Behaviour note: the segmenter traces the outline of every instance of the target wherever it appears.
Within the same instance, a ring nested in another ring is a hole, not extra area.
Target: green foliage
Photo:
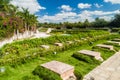
[[[114,50],[117,51],[119,51],[120,47],[120,45],[115,43],[114,43],[107,42],[103,44],[110,45],[114,46]]]
[[[112,28],[112,31],[110,32],[119,32],[120,30],[120,28]]]
[[[100,64],[100,62],[94,58],[94,57],[83,54],[82,54],[78,52],[75,53],[74,52],[72,56],[77,59],[81,61],[93,64]]]
[[[44,80],[62,80],[58,74],[45,68],[41,66],[37,66],[33,72],[34,75],[37,75]]]
[[[96,51],[101,53],[101,57],[105,60],[107,59],[115,53],[115,51],[103,48],[102,48],[95,46],[91,48],[93,49],[91,50]]]
[[[108,26],[108,22],[103,19],[96,18],[94,22],[92,22],[92,26],[96,28],[103,28],[107,26]]]
[[[40,80],[40,78],[36,76],[30,75],[29,75],[22,77],[22,79],[20,80]]]
[[[1,72],[1,70],[0,71],[0,77],[1,77],[5,76],[3,77],[8,76],[10,75],[8,74],[12,72],[9,70],[9,67],[0,67],[0,69],[1,69],[4,69],[4,72]]]
[[[12,43],[13,44],[8,44],[3,47],[0,51],[0,52],[2,59],[0,59],[0,64],[2,65],[7,64],[11,64],[9,65],[15,66],[17,64],[23,64],[27,62],[28,61],[32,60],[32,59],[40,56],[42,57],[50,55],[54,55],[53,52],[59,52],[67,50],[71,48],[75,47],[85,44],[93,45],[90,43],[98,40],[104,39],[109,36],[108,32],[104,31],[90,31],[88,32],[82,33],[70,35],[71,36],[63,36],[59,35],[57,36],[53,36],[46,38],[34,39],[21,41]],[[49,45],[50,47],[50,49],[46,50],[40,47],[40,45],[44,45],[42,44]],[[59,42],[63,44],[63,46],[62,47],[56,46],[55,47],[54,43],[58,42]],[[65,41],[70,41],[74,42],[71,44],[69,44]],[[101,35],[104,33],[106,35]],[[80,41],[77,41],[78,40]]]
[[[111,21],[110,26],[119,28],[120,26],[120,14],[117,14],[113,17],[115,18]]]
[[[24,31],[29,30],[35,31],[36,30],[37,22],[38,24],[37,17],[34,15],[29,13],[28,9],[21,8],[23,9],[22,13],[21,11],[19,11],[18,7],[15,6],[11,4],[10,3],[11,0],[0,0],[0,34],[1,32],[0,36],[0,40],[5,39],[3,38],[8,38],[13,36],[13,34],[17,34],[18,29],[19,31],[19,32],[23,33]]]
[[[75,77],[76,75],[77,80],[83,80],[83,76],[79,71],[75,70],[74,73]]]

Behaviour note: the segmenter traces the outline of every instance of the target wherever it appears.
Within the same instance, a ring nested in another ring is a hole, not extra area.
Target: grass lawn
[[[75,66],[75,70],[76,70],[80,71],[82,75],[84,75],[88,73],[90,71],[98,65],[94,64],[90,64],[82,61],[80,61],[70,56],[73,54],[73,53],[82,49],[90,49],[97,44],[106,42],[106,40],[100,40],[96,42],[91,46],[89,45],[84,45],[77,47],[71,49],[66,51],[57,53],[56,55],[44,57],[45,58],[41,57],[39,59],[35,59],[29,62],[22,65],[17,66],[19,67],[13,68],[9,66],[6,66],[9,71],[8,74],[7,74],[0,76],[0,80],[22,80],[21,78],[24,76],[32,75],[32,71],[39,65],[46,62],[53,60],[57,60],[71,65]]]

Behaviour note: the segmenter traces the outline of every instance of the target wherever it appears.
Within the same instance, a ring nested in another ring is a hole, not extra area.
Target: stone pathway
[[[97,67],[86,75],[85,75],[83,80],[120,80],[120,51],[118,52],[111,57],[107,60],[103,62],[100,66]]]
[[[8,39],[6,39],[2,41],[0,41],[0,48],[4,46],[4,45],[8,43],[12,43],[14,41],[23,39],[32,38],[45,38],[50,36],[52,36],[44,32],[39,32],[38,29],[36,33],[27,31],[22,34],[22,33],[17,34],[19,35],[14,35],[14,36]]]

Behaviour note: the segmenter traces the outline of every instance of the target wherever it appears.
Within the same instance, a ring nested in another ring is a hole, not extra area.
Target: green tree
[[[90,26],[90,24],[87,18],[84,22],[84,26],[85,28],[89,28]]]
[[[117,14],[113,17],[115,18],[111,21],[110,26],[115,27],[120,27],[120,14]]]
[[[93,27],[98,28],[102,28],[108,26],[108,22],[103,19],[97,18],[96,18],[94,22],[92,24]]]

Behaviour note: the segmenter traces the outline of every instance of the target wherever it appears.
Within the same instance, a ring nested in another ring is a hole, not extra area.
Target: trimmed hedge
[[[120,45],[115,43],[114,43],[107,42],[103,44],[110,45],[114,46],[115,51],[119,51],[120,49]]]
[[[41,80],[38,76],[28,75],[27,76],[23,76],[22,79],[19,80]]]
[[[103,48],[102,48],[95,46],[91,48],[93,49],[91,50],[96,51],[101,53],[101,57],[105,60],[112,56],[115,52],[115,51]]]
[[[110,32],[119,32],[120,30],[120,28],[112,28],[112,31]]]
[[[75,70],[74,73],[75,77],[76,75],[77,80],[83,80],[83,76],[80,72],[80,71]]]
[[[62,80],[60,76],[56,73],[45,68],[41,66],[37,66],[33,72],[32,71],[33,74],[38,76],[44,80]]]
[[[100,64],[100,61],[96,60],[94,57],[83,54],[82,54],[78,52],[74,53],[73,53],[72,57],[73,57],[81,61],[88,63],[96,64]]]

